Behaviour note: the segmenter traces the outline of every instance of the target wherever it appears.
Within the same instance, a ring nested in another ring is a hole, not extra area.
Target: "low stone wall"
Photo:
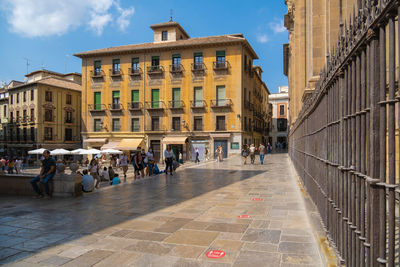
[[[53,197],[74,197],[82,195],[82,191],[81,184],[82,180],[81,176],[77,174],[73,174],[57,173],[53,178],[50,184],[51,193]],[[29,181],[36,176],[35,175],[23,174],[0,174],[0,194],[9,195],[33,195],[35,194]],[[43,192],[44,190],[43,186],[40,186]]]

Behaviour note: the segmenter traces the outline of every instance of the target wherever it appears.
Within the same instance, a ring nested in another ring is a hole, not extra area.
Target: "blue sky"
[[[28,72],[43,68],[59,72],[81,72],[81,60],[72,55],[76,52],[121,45],[149,42],[153,41],[153,33],[149,25],[168,21],[170,16],[170,10],[173,9],[173,19],[181,24],[191,37],[198,37],[234,33],[243,33],[255,50],[260,59],[255,61],[254,65],[259,65],[264,69],[263,78],[271,92],[277,92],[278,85],[287,85],[287,79],[283,74],[282,44],[287,42],[287,32],[283,27],[283,18],[286,8],[283,0],[207,0],[199,1],[177,0],[154,0],[150,1],[136,0],[70,0],[66,1],[56,0],[0,0],[1,11],[0,20],[0,81],[22,80],[27,71],[26,59],[29,59]]]

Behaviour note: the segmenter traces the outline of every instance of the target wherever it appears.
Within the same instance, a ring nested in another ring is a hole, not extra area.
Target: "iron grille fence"
[[[400,36],[400,29],[398,22],[400,12],[399,1],[393,0],[365,0],[349,26],[342,29],[337,46],[328,58],[327,64],[320,75],[320,79],[313,94],[307,99],[296,121],[290,131],[290,156],[304,185],[318,208],[329,238],[340,256],[342,262],[349,266],[398,266],[399,248],[399,187],[399,140],[398,127],[400,123],[399,92],[395,76],[400,77],[399,59],[400,43],[396,36]]]

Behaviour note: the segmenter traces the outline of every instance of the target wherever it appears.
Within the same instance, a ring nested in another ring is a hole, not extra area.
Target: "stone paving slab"
[[[298,184],[286,154],[275,154],[266,156],[266,165],[242,165],[240,158],[234,157],[221,163],[211,162],[188,166],[179,170],[172,176],[164,174],[135,183],[128,183],[108,188],[73,199],[61,199],[39,200],[23,197],[0,196],[0,265],[15,266],[186,266],[246,266],[323,266],[318,244],[315,239]],[[223,250],[226,255],[221,258],[207,258],[206,253],[212,250]],[[238,218],[239,215],[248,215],[248,218]]]

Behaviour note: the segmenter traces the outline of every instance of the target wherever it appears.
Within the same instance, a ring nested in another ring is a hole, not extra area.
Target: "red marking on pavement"
[[[220,258],[224,257],[226,253],[224,251],[218,250],[211,250],[213,251],[208,251],[206,254],[207,257],[210,258]]]
[[[263,201],[263,199],[261,198],[253,198],[252,201]]]
[[[240,215],[237,217],[241,219],[246,218],[250,218],[250,215]]]

